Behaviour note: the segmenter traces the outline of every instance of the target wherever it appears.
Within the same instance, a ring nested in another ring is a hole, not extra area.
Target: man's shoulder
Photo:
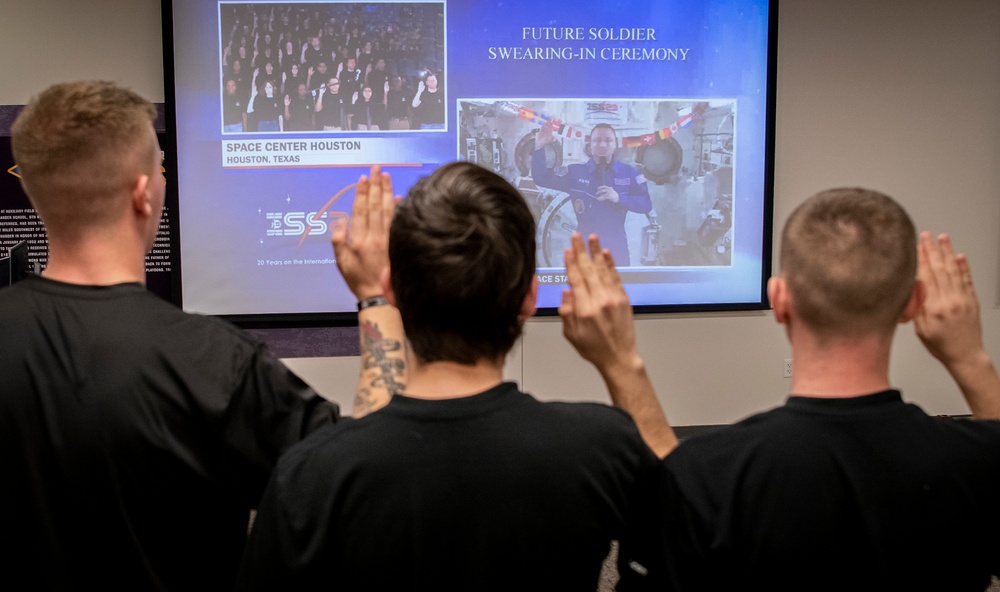
[[[779,450],[788,445],[785,439],[789,431],[797,429],[794,422],[781,406],[751,415],[735,423],[711,428],[703,432],[685,439],[665,459],[666,465],[674,470],[699,472],[703,469],[714,470],[709,467],[740,462],[740,459],[749,460],[754,455],[747,452],[752,450],[756,454],[760,454],[762,450],[773,447]]]
[[[0,318],[12,322],[36,324],[41,320],[61,315],[60,311],[71,312],[82,328],[99,323],[102,331],[117,334],[130,334],[154,343],[173,337],[180,343],[197,343],[204,340],[235,345],[255,346],[256,342],[253,338],[224,320],[187,312],[153,294],[138,284],[123,284],[107,286],[74,285],[55,282],[41,278],[32,278],[0,291]]]
[[[547,410],[555,421],[585,425],[600,430],[629,430],[636,427],[632,417],[625,411],[603,403],[589,402],[539,401],[532,397],[540,409]]]
[[[494,410],[483,437],[514,437],[515,433],[530,433],[539,437],[534,444],[545,447],[549,441],[554,456],[560,450],[569,451],[573,456],[584,455],[585,451],[600,449],[605,455],[615,450],[627,451],[646,450],[635,423],[627,413],[604,404],[583,402],[544,402],[527,395]],[[329,474],[350,471],[352,465],[363,465],[377,458],[394,458],[399,451],[393,447],[400,444],[401,431],[418,435],[424,424],[432,430],[442,422],[424,417],[415,417],[386,408],[357,419],[349,419],[317,430],[283,454],[280,464],[282,474],[301,476],[316,471]]]
[[[974,447],[981,447],[1000,459],[1000,420],[979,420],[967,418],[933,417],[931,419],[942,433],[958,441],[965,442]],[[928,437],[934,437],[930,433]]]
[[[645,454],[648,450],[632,417],[623,410],[602,403],[584,402],[544,402],[536,401],[537,408],[529,410],[527,421],[536,432],[545,432],[555,446],[565,445],[571,454],[576,454],[586,447],[590,447],[593,451],[611,455],[624,454],[630,456],[637,453]]]
[[[635,166],[622,162],[621,160],[615,159],[614,163],[615,173],[617,175],[629,175],[635,177],[641,176],[640,170]]]
[[[145,323],[147,328],[169,334],[173,334],[189,342],[199,339],[221,340],[235,344],[256,345],[257,341],[245,332],[223,319],[185,311],[149,292],[143,292],[128,309],[123,310],[123,314],[129,315],[136,323],[138,329],[139,323]],[[128,316],[123,320],[130,320]]]
[[[320,490],[329,487],[330,483],[338,482],[342,476],[361,468],[368,468],[373,446],[377,446],[380,440],[379,420],[377,411],[359,419],[347,417],[319,427],[284,452],[279,459],[275,469],[275,478],[285,489],[296,490],[316,488]]]
[[[876,442],[884,438],[896,442],[909,442],[912,450],[946,450],[956,453],[969,452],[980,462],[1000,461],[1000,421],[982,421],[931,416],[915,405],[899,402],[886,409],[858,414],[808,408],[797,408],[793,402],[748,417],[734,424],[723,426],[685,440],[665,460],[667,467],[677,473],[718,473],[726,468],[768,465],[796,465],[809,459],[817,459],[840,454],[848,442]],[[874,455],[883,454],[876,445]]]

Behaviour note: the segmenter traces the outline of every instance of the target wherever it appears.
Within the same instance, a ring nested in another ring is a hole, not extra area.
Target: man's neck
[[[111,285],[125,283],[145,283],[145,253],[141,245],[131,247],[127,241],[111,240],[107,237],[93,238],[69,241],[53,238],[49,239],[49,255],[47,265],[42,275],[47,278],[67,283],[85,285]]]
[[[466,397],[481,393],[503,382],[502,362],[481,360],[471,366],[448,361],[441,361],[428,363],[414,362],[411,366],[404,395],[415,398],[426,399],[450,399]]]
[[[891,336],[871,336],[853,339],[839,339],[822,342],[809,338],[792,340],[794,367],[790,394],[821,398],[841,398],[864,395],[885,390],[891,388],[888,376]]]

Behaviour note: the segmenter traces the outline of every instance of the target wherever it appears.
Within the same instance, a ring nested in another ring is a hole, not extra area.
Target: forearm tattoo
[[[374,389],[383,388],[392,395],[405,389],[407,385],[400,381],[407,363],[397,357],[390,357],[388,352],[396,352],[403,349],[403,343],[396,339],[388,339],[383,336],[378,324],[370,321],[364,321],[361,326],[361,366],[366,372],[373,369],[376,371],[368,386]],[[365,391],[370,399],[372,395],[369,389],[365,388],[358,391],[359,398]]]
[[[364,387],[358,389],[354,400],[353,413],[354,417],[360,417],[366,415],[375,409],[376,406],[379,402],[377,397],[373,394],[369,388]]]

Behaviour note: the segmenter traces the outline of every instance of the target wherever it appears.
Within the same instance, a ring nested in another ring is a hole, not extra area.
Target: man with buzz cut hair
[[[919,255],[915,228],[904,210],[888,196],[869,190],[848,188],[824,191],[798,206],[781,233],[781,274],[769,280],[768,293],[776,321],[785,326],[795,362],[790,394],[784,405],[684,442],[666,457],[662,499],[664,547],[671,590],[983,590],[1000,570],[1000,506],[995,499],[1000,487],[1000,422],[934,418],[904,400],[889,382],[890,349],[897,324],[916,319],[918,336],[957,380],[976,418],[1000,418],[1000,380],[982,345],[978,308],[966,260],[955,256],[945,236],[935,244],[927,232],[920,236]]]
[[[280,453],[316,427],[337,420],[337,411],[250,337],[220,320],[185,313],[145,290],[145,256],[157,235],[165,192],[152,105],[137,94],[107,81],[58,84],[33,97],[13,124],[12,145],[24,188],[46,228],[49,254],[45,272],[0,291],[0,550],[5,580],[31,589],[212,590],[232,589],[246,538],[250,509],[255,507]]]
[[[280,590],[312,589],[331,583],[344,590],[594,590],[611,541],[619,540],[620,589],[651,587],[661,574],[648,555],[657,532],[650,518],[658,461],[627,414],[602,404],[540,402],[503,379],[503,363],[536,305],[535,221],[521,194],[501,177],[469,162],[447,164],[416,183],[395,212],[389,235],[389,266],[383,273],[384,306],[397,305],[413,355],[406,384],[384,407],[350,424],[321,430],[285,454],[265,494],[242,566],[239,589]],[[614,396],[631,397],[630,385],[646,378],[642,364],[629,366],[635,350],[622,348],[597,363]],[[335,248],[347,238],[346,224],[333,231]],[[590,301],[581,293],[576,303],[584,311]],[[573,343],[587,352],[588,345],[580,338]],[[391,216],[392,200],[387,201],[384,216]]]

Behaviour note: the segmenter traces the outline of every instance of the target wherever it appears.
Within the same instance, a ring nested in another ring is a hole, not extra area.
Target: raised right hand
[[[382,295],[381,275],[388,267],[388,245],[389,227],[396,203],[390,174],[381,172],[379,165],[371,167],[370,177],[363,176],[359,179],[348,230],[348,220],[339,219],[331,237],[337,265],[349,288],[359,300],[373,296]]]
[[[927,231],[921,233],[918,248],[918,279],[923,284],[925,295],[923,306],[914,319],[916,333],[930,353],[948,367],[983,352],[982,333],[979,302],[973,286],[970,268],[964,254],[955,255],[949,236],[943,234],[939,235],[936,242]]]
[[[535,148],[536,150],[540,149],[554,140],[554,125],[552,121],[546,121],[535,136]]]

